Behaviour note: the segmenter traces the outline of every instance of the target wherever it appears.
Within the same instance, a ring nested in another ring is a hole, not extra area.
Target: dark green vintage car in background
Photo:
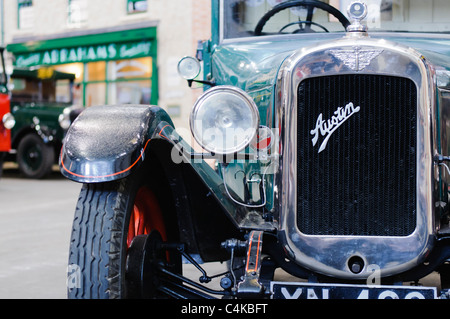
[[[75,75],[61,72],[48,68],[41,67],[39,68],[27,69],[15,68],[10,76],[9,83],[11,93],[10,102],[11,113],[15,120],[15,124],[11,130],[11,144],[12,148],[4,160],[17,162],[21,174],[28,178],[42,178],[48,175],[57,161],[64,136],[71,123],[80,112],[82,108],[72,106],[72,91]]]
[[[425,299],[448,298],[450,285],[450,207],[449,203],[450,159],[450,3],[446,1],[353,1],[212,0],[212,38],[204,42],[196,57],[183,58],[179,64],[179,72],[192,85],[205,85],[205,91],[192,108],[191,121],[192,142],[182,139],[167,113],[157,106],[135,105],[102,106],[89,108],[76,119],[65,138],[60,160],[61,171],[67,178],[83,184],[75,213],[69,257],[69,298],[125,298],[129,297],[321,299]],[[201,263],[226,261],[230,271],[220,275],[220,289],[211,289],[204,284],[217,277],[207,273]],[[195,264],[200,271],[198,281],[187,278],[182,271],[182,260]],[[280,268],[292,276],[288,282],[275,274]],[[430,273],[438,279],[431,284],[423,281]]]

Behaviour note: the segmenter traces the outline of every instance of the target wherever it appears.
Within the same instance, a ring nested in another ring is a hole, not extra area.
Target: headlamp
[[[200,74],[201,68],[200,62],[195,58],[193,57],[185,57],[179,61],[178,66],[178,72],[184,79],[188,80],[192,80],[194,79]]]
[[[198,99],[193,108],[190,118],[190,124],[192,133],[196,141],[206,150],[212,153],[219,154],[232,154],[240,151],[247,147],[254,137],[259,126],[259,115],[257,107],[252,98],[244,91],[235,87],[229,86],[217,86],[208,90]]]
[[[72,107],[68,107],[64,109],[62,114],[59,115],[58,120],[59,123],[61,128],[65,130],[66,130],[70,127],[71,123],[70,116],[70,112],[72,111]]]
[[[11,129],[15,126],[16,122],[14,117],[11,113],[7,113],[3,116],[2,121],[5,128],[10,130]]]

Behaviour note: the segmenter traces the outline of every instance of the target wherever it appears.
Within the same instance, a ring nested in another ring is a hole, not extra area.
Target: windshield
[[[291,7],[281,10],[270,17],[263,17],[276,6],[282,3],[293,2],[290,0],[221,0],[222,35],[223,39],[246,37],[258,35],[265,35],[320,32],[344,32],[345,28],[336,13],[329,10],[324,6],[312,8],[302,7]],[[403,0],[365,0],[369,13],[365,22],[371,31],[428,32],[450,32],[450,1],[446,0],[419,1]],[[348,19],[347,8],[355,0],[325,0],[320,2],[328,4],[337,9]]]
[[[72,99],[71,90],[72,85],[70,80],[63,79],[55,81],[53,80],[47,80],[28,78],[20,78],[12,76],[11,80],[12,84],[12,101],[20,103],[70,103]]]

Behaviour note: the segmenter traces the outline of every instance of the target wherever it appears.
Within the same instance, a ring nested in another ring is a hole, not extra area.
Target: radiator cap
[[[347,27],[347,31],[350,32],[367,32],[367,26],[361,24],[361,21],[367,16],[368,10],[366,4],[360,1],[355,1],[350,4],[347,11],[349,16],[351,20],[353,20],[351,24]]]

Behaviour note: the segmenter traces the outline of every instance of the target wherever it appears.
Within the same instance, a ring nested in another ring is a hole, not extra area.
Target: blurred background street
[[[0,299],[9,298],[16,298],[23,299],[34,298],[53,299],[66,298],[66,284],[68,252],[72,220],[77,199],[81,185],[68,181],[55,170],[46,180],[30,180],[21,178],[16,168],[5,165],[4,175],[0,181],[0,202],[2,206],[0,210],[0,231],[1,235],[0,240]]]

